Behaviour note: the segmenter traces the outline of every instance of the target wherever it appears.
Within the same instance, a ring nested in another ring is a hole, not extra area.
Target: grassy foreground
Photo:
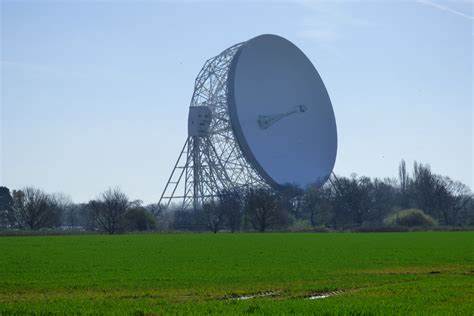
[[[474,232],[421,232],[417,233],[385,233],[351,234],[347,233],[309,234],[298,233],[266,234],[190,234],[150,235],[0,237],[0,314],[51,313],[138,314],[179,314],[202,313],[229,314],[255,313],[262,314],[305,314],[338,313],[391,314],[413,313],[420,314],[461,314],[472,315],[474,311]],[[239,296],[259,293],[272,295],[237,301]],[[337,293],[327,298],[311,300],[305,298],[322,293]]]

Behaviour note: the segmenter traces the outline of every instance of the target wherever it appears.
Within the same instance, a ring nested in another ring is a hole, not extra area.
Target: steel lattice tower
[[[180,209],[197,209],[207,201],[217,198],[219,193],[224,189],[241,188],[251,186],[268,186],[256,171],[246,160],[239,147],[231,126],[227,102],[228,89],[227,82],[230,65],[235,54],[242,43],[239,43],[225,50],[218,55],[206,61],[195,81],[194,92],[191,101],[188,122],[188,136],[167,182],[159,201],[159,206],[168,208],[172,201],[179,201]]]

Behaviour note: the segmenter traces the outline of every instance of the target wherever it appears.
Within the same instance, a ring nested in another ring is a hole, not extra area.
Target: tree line
[[[0,187],[0,228],[7,229],[37,230],[42,229],[55,229],[105,232],[111,234],[127,231],[134,231],[155,230],[157,221],[153,215],[154,205],[143,206],[140,200],[131,201],[119,188],[112,188],[100,194],[98,198],[85,203],[74,204],[68,196],[61,194],[48,194],[39,188],[28,187],[18,190],[13,190],[11,194],[9,189],[5,187]]]
[[[65,194],[48,194],[38,188],[28,187],[10,192],[7,187],[0,187],[0,228],[7,230],[37,230],[42,229],[94,231],[112,234],[130,231],[182,231],[209,230],[215,233],[219,231],[270,231],[329,229],[339,230],[356,229],[377,229],[401,226],[427,226],[465,227],[474,226],[474,196],[468,186],[444,176],[433,173],[428,165],[415,162],[410,173],[405,163],[402,159],[396,178],[374,179],[363,176],[338,177],[332,176],[322,188],[310,187],[304,190],[291,185],[286,186],[277,191],[266,188],[250,188],[222,190],[216,198],[208,201],[197,211],[181,209],[177,204],[166,209],[156,204],[145,205],[139,200],[131,200],[118,188],[110,188],[88,203],[75,204]]]

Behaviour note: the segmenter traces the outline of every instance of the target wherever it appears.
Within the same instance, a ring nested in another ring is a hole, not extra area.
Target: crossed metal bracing
[[[227,49],[218,55],[206,61],[195,81],[194,90],[190,106],[207,106],[211,111],[211,122],[208,137],[188,136],[159,201],[160,206],[168,208],[173,201],[177,201],[180,209],[197,209],[209,200],[217,198],[220,191],[226,189],[259,186],[267,187],[268,185],[245,158],[240,149],[232,129],[227,102],[227,78],[231,62],[242,42]]]

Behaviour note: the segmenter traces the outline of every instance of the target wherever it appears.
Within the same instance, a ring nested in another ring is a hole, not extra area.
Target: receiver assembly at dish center
[[[328,93],[316,69],[302,51],[289,41],[279,36],[266,34],[232,46],[216,56],[206,61],[196,79],[188,117],[188,136],[158,202],[160,206],[167,208],[175,200],[181,209],[198,209],[206,202],[218,197],[220,192],[234,188],[265,187],[277,190],[287,185],[293,185],[303,189],[311,185],[321,187],[330,176],[334,167],[337,150],[337,133],[335,117]]]

